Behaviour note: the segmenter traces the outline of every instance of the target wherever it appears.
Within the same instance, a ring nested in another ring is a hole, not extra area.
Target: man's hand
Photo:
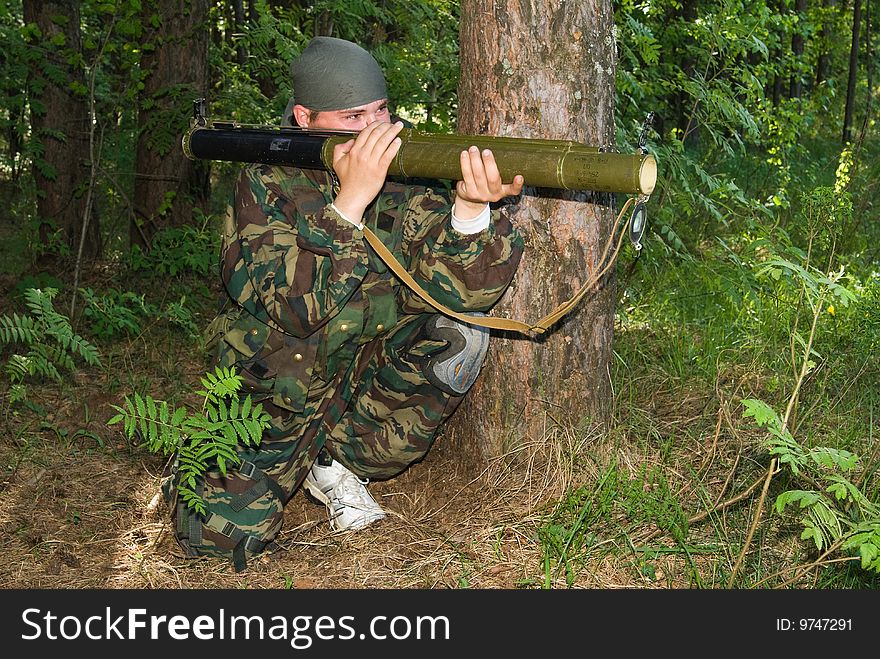
[[[515,196],[521,193],[524,180],[521,175],[516,175],[510,184],[503,184],[493,153],[487,148],[481,152],[476,146],[472,146],[467,150],[462,152],[460,157],[462,180],[457,182],[454,210],[456,218],[466,220],[475,218],[485,209],[486,203],[497,201],[508,196]]]
[[[333,168],[340,182],[340,189],[334,201],[335,206],[351,220],[360,224],[366,208],[378,194],[384,185],[389,166],[401,146],[401,141],[397,136],[404,125],[400,122],[392,124],[379,120],[368,125],[355,138],[334,147]]]

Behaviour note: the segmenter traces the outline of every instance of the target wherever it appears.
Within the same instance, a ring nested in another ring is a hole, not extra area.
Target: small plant
[[[136,335],[141,332],[144,320],[151,319],[167,320],[170,324],[182,328],[191,339],[198,339],[201,334],[195,313],[187,301],[187,295],[182,295],[178,301],[169,303],[164,307],[146,301],[144,293],[139,295],[130,291],[120,291],[112,287],[100,293],[88,288],[81,288],[80,292],[86,304],[83,315],[89,325],[90,333],[100,339],[109,340],[125,334]]]
[[[829,188],[818,188],[804,198],[811,240],[800,264],[774,255],[761,270],[778,280],[790,279],[801,287],[796,307],[808,310],[811,316],[809,332],[802,336],[797,330],[797,315],[791,333],[791,364],[796,376],[785,411],[782,415],[763,401],[751,398],[743,400],[745,417],[751,417],[770,434],[764,443],[773,458],[765,481],[764,494],[777,470],[777,464],[788,468],[795,479],[810,486],[810,489],[790,489],[777,496],[774,508],[781,515],[789,505],[796,505],[806,514],[800,521],[804,529],[800,538],[813,541],[823,558],[836,549],[858,552],[863,567],[880,573],[880,507],[869,500],[849,477],[858,465],[859,457],[849,451],[823,446],[807,449],[795,439],[794,420],[805,379],[817,368],[816,359],[822,359],[815,349],[819,322],[830,314],[835,304],[846,307],[858,297],[842,284],[844,268],[833,271],[836,226],[851,215],[852,206],[849,197]],[[744,556],[759,519],[760,505],[743,551],[731,577],[731,582]],[[815,252],[823,252],[828,274],[811,265]]]
[[[144,295],[138,295],[129,291],[122,292],[112,287],[101,294],[97,293],[90,288],[81,288],[80,292],[86,304],[83,314],[90,324],[90,330],[93,335],[102,339],[110,339],[122,334],[138,334],[141,330],[141,320],[151,315],[156,315],[157,311],[153,305],[145,304]]]
[[[795,505],[806,515],[800,520],[804,529],[800,537],[805,540],[812,540],[819,552],[828,552],[837,547],[844,551],[855,551],[860,558],[862,568],[880,573],[880,507],[870,501],[848,477],[858,467],[859,457],[851,452],[827,447],[804,448],[791,434],[775,410],[762,401],[754,399],[743,400],[746,410],[743,415],[753,417],[756,423],[767,430],[771,436],[765,442],[770,454],[777,457],[781,465],[786,465],[795,477],[812,485],[811,489],[790,489],[777,496],[773,509],[781,515],[789,505]]]
[[[205,504],[196,491],[199,479],[211,468],[216,466],[224,476],[228,466],[241,462],[236,453],[236,445],[257,446],[260,442],[263,430],[268,427],[271,417],[259,404],[254,405],[249,395],[240,400],[241,379],[232,368],[215,367],[214,373],[207,373],[200,382],[205,389],[195,392],[204,399],[201,408],[194,411],[135,393],[133,397],[126,396],[123,406],[112,406],[118,413],[107,421],[108,425],[123,423],[123,432],[130,441],[136,434],[149,451],[166,455],[176,454],[177,462],[178,492],[187,505],[203,516],[206,512]]]
[[[211,225],[210,216],[203,216],[201,226],[186,225],[162,229],[153,236],[149,253],[142,251],[137,245],[133,246],[127,257],[129,266],[134,271],[144,271],[156,274],[174,276],[184,273],[193,273],[199,275],[208,275],[217,264],[217,233]]]
[[[162,313],[163,317],[173,324],[185,330],[188,336],[193,339],[198,339],[201,335],[200,328],[195,318],[194,312],[187,304],[187,300],[184,294],[179,301],[170,303]]]
[[[5,370],[11,381],[10,399],[12,403],[25,400],[27,396],[25,381],[28,376],[48,377],[57,381],[61,381],[61,370],[74,371],[76,367],[75,358],[79,356],[87,365],[99,365],[100,360],[97,348],[74,332],[68,318],[54,310],[53,301],[58,289],[48,288],[44,290],[28,288],[24,292],[25,304],[31,313],[26,315],[13,314],[0,316],[0,344],[21,344],[27,351],[13,353],[6,365]]]

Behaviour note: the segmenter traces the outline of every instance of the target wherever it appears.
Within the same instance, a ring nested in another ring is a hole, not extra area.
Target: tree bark
[[[193,204],[202,205],[207,202],[209,163],[186,159],[180,147],[180,138],[188,126],[194,99],[206,96],[208,84],[207,55],[209,28],[206,22],[209,3],[205,0],[158,0],[144,3],[145,43],[141,64],[145,76],[139,102],[134,194],[135,218],[130,228],[130,243],[148,251],[153,236],[160,228],[184,225],[191,217]],[[159,25],[154,27],[148,18],[154,13],[159,16]]]
[[[239,35],[245,30],[245,13],[243,0],[234,0],[234,10],[235,32],[233,40],[236,44],[236,53],[237,61],[240,66],[244,66],[247,60],[247,54],[241,41]]]
[[[816,68],[816,86],[820,85],[829,79],[831,74],[831,48],[834,38],[833,29],[834,23],[831,17],[832,13],[836,10],[836,0],[823,0],[822,7],[822,11],[821,26],[819,34],[819,43],[820,45]]]
[[[842,139],[844,144],[851,142],[858,67],[859,37],[861,21],[861,0],[854,0],[853,11],[853,23],[850,56],[849,61],[849,70]]]
[[[794,56],[792,75],[790,79],[789,93],[789,97],[793,99],[801,97],[803,90],[803,79],[801,66],[799,60],[803,56],[804,48],[804,25],[807,20],[806,9],[807,11],[807,0],[796,0],[795,7],[795,12],[797,16],[797,24],[792,35],[792,52]]]
[[[49,2],[38,0],[24,0],[23,15],[26,24],[36,24],[41,36],[31,39],[30,47],[36,51],[31,61],[29,80],[32,138],[41,142],[43,151],[34,161],[33,174],[38,192],[39,240],[44,246],[50,243],[53,229],[60,230],[63,242],[75,252],[80,240],[85,210],[84,186],[88,183],[89,120],[87,99],[82,90],[86,89],[83,68],[70,61],[77,61],[81,51],[79,2],[68,0]],[[90,258],[100,252],[100,235],[97,219],[92,219],[83,253]]]
[[[547,0],[463,0],[460,34],[461,55],[458,126],[459,133],[575,140],[595,146],[612,145],[614,137],[613,105],[616,56],[610,0],[582,0],[576,3]],[[476,459],[476,464],[526,440],[542,438],[545,410],[573,425],[583,422],[601,423],[609,419],[611,396],[609,377],[615,296],[615,282],[610,276],[596,294],[589,296],[542,339],[495,335],[480,378],[447,428],[448,441],[465,444],[462,454]],[[569,297],[598,266],[597,259],[608,236],[614,215],[609,194],[526,190],[513,211],[514,221],[525,238],[526,251],[513,284],[491,314],[535,321]]]

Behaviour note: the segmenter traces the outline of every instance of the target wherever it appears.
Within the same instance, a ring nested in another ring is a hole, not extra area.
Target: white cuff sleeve
[[[352,224],[359,229],[363,229],[363,224],[361,223],[354,222],[335,206],[332,202],[330,205],[332,209],[338,213],[344,220]]]
[[[491,218],[491,214],[488,202],[482,212],[474,218],[469,220],[461,220],[456,217],[453,210],[451,214],[451,222],[454,229],[460,233],[466,235],[479,233],[489,227]]]

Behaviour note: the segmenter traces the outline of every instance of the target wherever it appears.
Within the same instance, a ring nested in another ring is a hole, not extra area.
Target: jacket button
[[[339,326],[340,331],[344,332],[348,330],[348,325],[344,323]]]
[[[381,323],[376,325],[376,331],[378,332],[382,332],[385,328],[385,326]]]
[[[293,355],[293,360],[298,362],[301,361],[302,361],[303,357],[300,353],[297,353]]]
[[[257,335],[258,333],[258,329],[256,328],[254,328],[250,330],[250,334],[253,335]]]
[[[289,405],[292,401],[291,397],[284,397],[284,402]]]

